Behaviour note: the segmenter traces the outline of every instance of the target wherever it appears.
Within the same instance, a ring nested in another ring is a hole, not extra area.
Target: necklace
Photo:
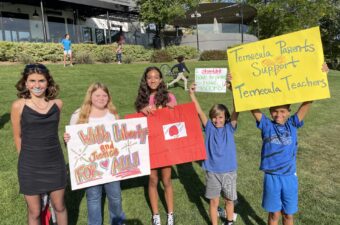
[[[32,100],[34,99],[31,99],[31,101],[35,107],[39,108],[38,109],[43,111],[47,109],[49,105],[49,102],[46,103],[46,106],[42,107],[41,107],[36,103]]]

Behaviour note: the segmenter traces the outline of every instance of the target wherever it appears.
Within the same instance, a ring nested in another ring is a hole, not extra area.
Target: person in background
[[[72,59],[72,53],[71,44],[72,44],[70,39],[70,35],[69,34],[65,34],[64,39],[62,39],[61,43],[63,48],[64,62],[64,67],[66,67],[66,62],[67,56],[69,56],[70,62],[70,66],[73,66]]]
[[[184,72],[186,72],[190,73],[190,72],[186,66],[184,62],[184,56],[180,56],[178,57],[177,58],[178,64],[174,65],[171,69],[171,73],[176,67],[178,70],[178,74],[176,78],[171,82],[167,84],[167,87],[169,87],[176,83],[180,80],[183,80],[184,82],[184,87],[186,91],[188,90],[187,83],[187,77],[184,76]]]

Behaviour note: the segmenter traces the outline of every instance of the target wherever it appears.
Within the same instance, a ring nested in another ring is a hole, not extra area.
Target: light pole
[[[199,50],[199,41],[198,26],[198,18],[201,17],[201,14],[197,12],[197,9],[192,15],[191,13],[191,18],[196,18],[196,31],[197,47],[198,52]]]

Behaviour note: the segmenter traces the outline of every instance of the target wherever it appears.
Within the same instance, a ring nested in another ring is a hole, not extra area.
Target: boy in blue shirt
[[[70,61],[70,66],[73,66],[72,61],[72,54],[71,43],[70,36],[69,34],[65,34],[64,38],[61,42],[63,46],[64,54],[64,67],[66,67],[66,61],[67,55],[69,55]]]
[[[217,104],[212,107],[209,113],[209,121],[201,108],[195,96],[195,84],[190,85],[189,93],[191,98],[195,105],[202,124],[205,129],[205,143],[207,154],[207,158],[203,163],[202,167],[206,172],[206,190],[205,197],[210,200],[209,212],[212,225],[218,225],[218,213],[219,199],[221,194],[225,201],[226,219],[227,221],[223,225],[233,225],[234,213],[234,202],[237,198],[236,184],[237,174],[237,169],[236,148],[234,138],[234,133],[236,129],[238,114],[234,109],[231,115],[226,106],[222,104]]]
[[[297,112],[292,116],[290,116],[290,105],[285,105],[270,107],[270,113],[272,120],[268,118],[258,109],[251,111],[257,123],[257,127],[261,130],[262,141],[261,162],[260,168],[264,173],[262,206],[268,213],[268,225],[277,225],[282,214],[282,223],[285,225],[293,225],[293,214],[298,211],[298,179],[296,173],[296,157],[298,145],[297,136],[297,130],[304,125],[303,120],[310,108],[312,101],[308,101],[301,104]],[[321,71],[328,72],[328,67],[325,63]]]

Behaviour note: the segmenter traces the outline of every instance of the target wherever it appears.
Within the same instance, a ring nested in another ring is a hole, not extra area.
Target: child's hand
[[[64,139],[65,144],[66,143],[69,142],[69,141],[71,138],[70,134],[65,132],[63,137]]]
[[[322,72],[326,72],[327,74],[329,71],[329,69],[327,63],[323,63],[322,68]]]
[[[192,83],[189,88],[189,94],[194,94],[194,93],[196,90],[196,84],[194,83]]]
[[[156,108],[150,105],[149,105],[145,107],[140,111],[143,113],[143,114],[147,116],[147,115],[152,114],[153,114],[153,113],[155,109]]]
[[[230,90],[232,90],[232,86],[231,82],[232,80],[232,76],[230,72],[228,72],[226,82],[226,87]]]
[[[174,103],[169,102],[169,103],[166,104],[166,105],[168,108],[173,109],[174,108],[176,104]]]

